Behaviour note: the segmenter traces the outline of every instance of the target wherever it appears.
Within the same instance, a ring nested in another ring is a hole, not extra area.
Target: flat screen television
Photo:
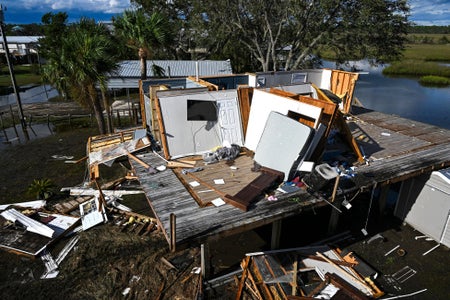
[[[215,101],[193,100],[187,99],[187,121],[217,121],[218,117],[217,107],[217,103]]]

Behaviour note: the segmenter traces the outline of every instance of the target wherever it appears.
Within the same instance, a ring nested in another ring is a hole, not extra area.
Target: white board
[[[317,128],[322,111],[322,109],[318,107],[300,102],[289,98],[276,95],[260,90],[255,89],[252,100],[245,139],[245,147],[253,151],[255,151],[263,131],[269,115],[272,111],[287,115],[289,111],[304,115],[315,120],[314,128]]]
[[[300,154],[307,148],[313,129],[299,122],[279,113],[271,112],[266,123],[264,130],[255,152],[254,160],[262,166],[270,168],[284,173],[284,180],[287,180],[297,160],[301,159]]]

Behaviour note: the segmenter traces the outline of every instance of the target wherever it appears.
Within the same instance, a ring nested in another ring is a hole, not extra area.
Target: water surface
[[[401,78],[389,78],[381,74],[383,67],[371,67],[367,65],[361,65],[363,70],[369,72],[369,74],[361,74],[356,84],[355,95],[365,107],[371,109],[385,113],[398,115],[413,120],[438,126],[443,128],[450,129],[450,87],[443,88],[425,87],[419,84],[417,79]]]

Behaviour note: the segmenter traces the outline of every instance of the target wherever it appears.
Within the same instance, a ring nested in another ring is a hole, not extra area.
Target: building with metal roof
[[[37,48],[39,40],[42,36],[6,36],[7,44],[8,42],[8,47],[10,54],[17,58],[21,57],[25,60],[24,62],[32,63],[31,55],[38,55]],[[0,53],[5,53],[5,49],[4,44],[2,39],[0,42]]]
[[[147,78],[152,78],[157,77],[153,72],[153,65],[157,66],[163,70],[165,77],[172,78],[176,78],[192,76],[201,77],[217,75],[229,75],[233,74],[230,60],[221,61],[209,60],[200,60],[196,61],[182,60],[147,60]],[[140,60],[127,60],[121,62],[118,71],[111,75],[108,81],[108,86],[110,89],[133,88],[139,88],[140,72]]]

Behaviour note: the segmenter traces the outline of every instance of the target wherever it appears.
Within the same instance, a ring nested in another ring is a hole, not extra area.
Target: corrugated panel
[[[166,60],[147,60],[147,77],[153,77],[152,66],[156,65],[160,67],[164,70],[166,76],[171,77],[203,76],[220,75],[232,75],[231,61],[213,61],[209,60],[199,61],[188,61]],[[120,62],[120,67],[117,73],[114,77],[131,77],[140,78],[140,60],[128,60]]]
[[[8,44],[16,43],[19,44],[38,43],[38,40],[44,36],[6,36]],[[0,42],[3,43],[3,41]]]

